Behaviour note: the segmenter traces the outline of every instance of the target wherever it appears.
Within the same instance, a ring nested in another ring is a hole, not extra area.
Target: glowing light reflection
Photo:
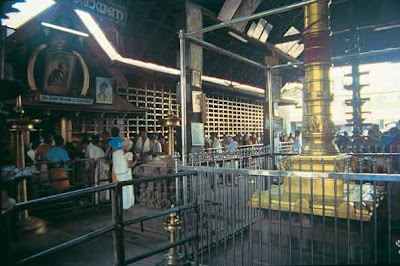
[[[111,43],[107,38],[97,23],[89,13],[76,9],[75,11],[89,31],[93,36],[102,49],[104,50],[111,60],[134,66],[150,70],[169,74],[179,76],[181,70],[173,68],[160,65],[130,58],[123,57],[119,54]],[[214,77],[207,76],[203,75],[202,78],[203,81],[225,86],[232,85],[234,88],[251,92],[259,94],[264,94],[264,89],[232,81]]]
[[[15,12],[7,13],[8,18],[1,20],[2,25],[12,29],[17,29],[47,9],[55,4],[55,1],[51,0],[26,0],[26,2],[22,2],[13,4],[12,7],[19,10],[19,12]]]

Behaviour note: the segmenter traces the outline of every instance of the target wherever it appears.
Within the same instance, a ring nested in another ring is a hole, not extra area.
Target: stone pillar
[[[205,146],[193,146],[191,130],[192,123],[204,123],[204,115],[206,111],[203,107],[205,108],[205,104],[201,104],[201,109],[199,113],[198,108],[193,108],[193,96],[202,93],[202,86],[201,79],[203,67],[203,49],[201,46],[187,42],[186,56],[187,60],[187,95],[186,93],[187,104],[186,108],[187,112],[187,150],[187,154],[194,152],[202,152]],[[189,32],[203,28],[202,13],[202,7],[189,1],[185,1],[186,21],[186,32]],[[202,39],[202,34],[194,36],[199,39]]]

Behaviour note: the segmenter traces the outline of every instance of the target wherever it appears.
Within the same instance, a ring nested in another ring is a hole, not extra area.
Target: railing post
[[[112,216],[113,222],[115,226],[115,230],[113,232],[113,240],[115,264],[117,266],[121,266],[125,265],[125,258],[124,235],[123,217],[122,198],[122,186],[118,185],[111,190],[112,210]]]

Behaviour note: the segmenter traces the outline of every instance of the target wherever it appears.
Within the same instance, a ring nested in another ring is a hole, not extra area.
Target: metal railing
[[[250,162],[250,169],[236,169],[223,165],[218,167],[192,166],[180,167],[181,172],[167,176],[139,179],[86,188],[17,204],[14,211],[20,211],[66,199],[111,189],[112,211],[112,222],[98,229],[23,259],[20,264],[72,247],[109,232],[113,232],[114,253],[117,265],[124,265],[140,261],[145,258],[175,247],[180,247],[180,252],[196,264],[209,265],[240,264],[244,265],[265,264],[291,265],[300,264],[400,264],[397,245],[400,234],[400,210],[395,203],[400,199],[400,175],[388,174],[280,171],[276,170],[262,170],[262,161],[260,157]],[[128,226],[167,215],[179,211],[184,225],[177,240],[155,248],[127,259],[125,254],[124,230]],[[143,216],[125,218],[122,209],[122,187],[129,185],[138,185],[151,182],[161,182],[165,180],[175,180],[175,207],[167,210],[159,210]]]
[[[396,245],[400,232],[400,212],[394,203],[399,200],[400,175],[299,172],[250,169],[232,169],[215,167],[187,166],[180,169],[198,172],[196,179],[202,184],[198,202],[200,202],[199,247],[199,262],[203,265],[265,265],[294,265],[367,264],[400,264],[400,259]]]
[[[130,258],[125,258],[124,227],[137,223],[142,223],[148,220],[167,215],[171,213],[184,213],[185,217],[189,217],[188,221],[195,222],[196,218],[191,217],[191,215],[196,215],[197,203],[191,199],[197,199],[192,197],[188,202],[187,189],[182,185],[185,179],[189,176],[193,179],[196,172],[186,171],[168,175],[142,179],[135,179],[127,181],[85,188],[77,190],[49,196],[43,198],[35,199],[25,202],[16,204],[13,209],[7,212],[6,215],[14,215],[19,212],[36,208],[45,205],[68,199],[70,199],[84,195],[110,190],[111,192],[112,221],[108,224],[89,233],[84,234],[71,240],[64,242],[20,260],[16,264],[24,264],[51,254],[57,252],[73,247],[110,232],[113,232],[113,240],[115,260],[116,265],[127,265],[174,247],[183,245],[196,240],[196,232],[193,225],[187,224],[186,227],[191,229],[191,231],[185,230],[184,237],[173,243],[169,243],[163,246],[134,256]],[[177,206],[170,209],[155,212],[143,216],[124,218],[122,191],[123,187],[133,185],[139,185],[143,183],[154,182],[161,182],[166,180],[175,180],[176,186],[176,202]]]

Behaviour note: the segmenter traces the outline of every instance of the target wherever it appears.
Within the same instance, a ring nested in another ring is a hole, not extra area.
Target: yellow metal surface
[[[340,197],[339,196],[335,202],[335,197],[325,195],[324,202],[322,197],[314,194],[313,196],[296,193],[286,193],[282,191],[279,199],[278,188],[271,188],[271,196],[268,191],[261,191],[261,203],[259,200],[260,191],[255,191],[251,200],[251,207],[256,208],[278,210],[285,212],[301,213],[306,214],[311,214],[319,216],[335,217],[347,219],[347,217],[352,220],[362,220],[367,222],[371,220],[373,206],[372,203],[350,201],[347,202],[347,196]],[[362,217],[361,214],[361,210],[360,205],[362,208]]]
[[[302,154],[287,160],[281,165],[281,169],[289,171],[324,172],[345,172],[350,170],[350,156],[341,154],[333,143],[334,137],[334,126],[331,116],[331,103],[333,98],[330,92],[330,79],[329,72],[331,65],[329,60],[325,62],[314,62],[305,64],[305,79],[303,93],[303,137],[305,144],[302,148]],[[297,212],[358,220],[370,221],[372,213],[367,203],[354,200],[357,196],[348,201],[350,193],[345,193],[345,185],[343,180],[323,178],[304,178],[292,176],[283,179],[283,185],[274,187],[275,192],[265,191],[261,192],[261,199],[259,191],[254,193],[251,200],[251,207],[258,208]],[[311,54],[328,52],[321,49],[320,40],[327,38],[330,32],[329,23],[329,1],[321,1],[304,7],[304,31],[303,36],[306,44],[305,51]],[[360,209],[364,210],[361,217]],[[314,58],[325,58],[321,56]],[[281,192],[276,193],[280,188]],[[350,185],[354,187],[355,183]]]
[[[332,63],[328,62],[316,62],[305,64],[305,79],[303,93],[304,112],[303,113],[303,137],[306,143],[302,149],[303,154],[316,156],[321,155],[336,155],[340,152],[333,143],[334,137],[334,126],[331,116],[331,103],[333,99],[330,92],[330,80],[329,71]],[[329,1],[321,1],[304,7],[304,39],[308,39],[323,36],[327,37],[330,33],[329,22]],[[307,44],[304,50],[309,51],[320,49],[318,42],[312,42]]]

